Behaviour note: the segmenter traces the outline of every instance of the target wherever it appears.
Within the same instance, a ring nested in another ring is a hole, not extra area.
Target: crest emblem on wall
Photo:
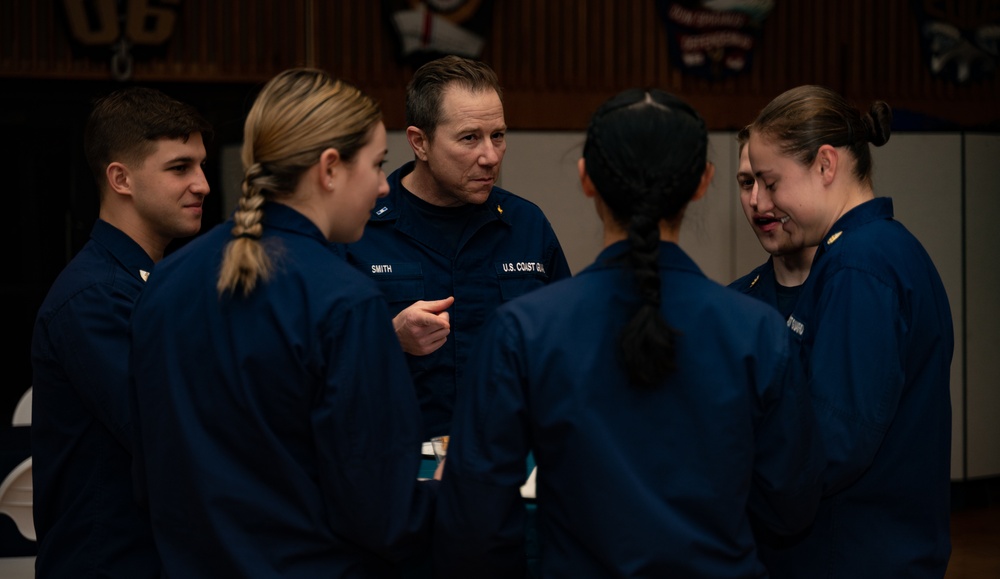
[[[666,27],[671,60],[678,69],[696,75],[711,78],[722,78],[743,72],[750,67],[755,46],[760,34],[762,22],[773,7],[773,0],[657,0],[657,9]]]
[[[455,55],[471,58],[478,58],[482,52],[492,19],[492,0],[382,0],[385,11],[389,16],[400,46],[400,56],[415,66],[445,55]]]
[[[933,74],[963,83],[991,76],[1000,61],[1000,1],[958,0],[950,3],[930,0],[913,0],[912,4],[920,32],[924,58]]]

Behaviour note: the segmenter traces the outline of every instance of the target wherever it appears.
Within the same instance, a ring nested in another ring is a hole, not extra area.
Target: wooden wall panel
[[[736,129],[750,120],[762,106],[784,89],[803,83],[825,84],[864,106],[881,98],[895,107],[949,121],[953,128],[996,128],[1000,122],[1000,74],[962,84],[932,75],[920,52],[919,31],[911,0],[816,2],[804,0],[778,0],[765,21],[750,71],[726,79],[708,80],[684,73],[671,62],[666,31],[653,0],[492,0],[492,25],[481,57],[495,68],[504,85],[509,123],[513,129],[581,129],[596,105],[618,90],[631,86],[656,85],[678,93],[700,109],[714,130]],[[131,82],[261,83],[283,68],[301,65],[322,66],[359,84],[384,103],[389,128],[401,128],[403,91],[413,69],[398,54],[398,45],[382,2],[371,0],[125,0],[149,7],[169,8],[178,11],[176,30],[163,47],[135,47]],[[65,0],[5,0],[0,3],[0,78],[95,80],[110,79],[110,47],[83,47],[68,34]],[[955,0],[941,4],[956,13],[985,13],[997,1]],[[68,0],[91,7],[116,0]]]

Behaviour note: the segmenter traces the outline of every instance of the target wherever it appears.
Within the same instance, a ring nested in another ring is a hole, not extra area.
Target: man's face
[[[210,191],[202,166],[206,158],[206,151],[200,133],[192,133],[187,140],[162,138],[157,141],[153,152],[138,166],[129,166],[132,194],[136,210],[145,225],[155,234],[166,240],[187,237],[197,234],[201,226],[204,199]]]
[[[749,158],[748,147],[745,143],[741,150],[737,178],[737,183],[742,207],[749,223],[763,249],[772,255],[780,255],[798,250],[788,233],[781,226],[781,221],[775,215],[773,211],[762,213],[758,211],[758,185],[753,174]]]
[[[453,206],[484,203],[498,178],[506,147],[505,134],[507,129],[501,100],[494,90],[472,92],[453,84],[444,91],[441,105],[442,119],[435,131],[425,142],[426,161],[436,190],[427,193],[432,197],[427,201],[440,206]]]

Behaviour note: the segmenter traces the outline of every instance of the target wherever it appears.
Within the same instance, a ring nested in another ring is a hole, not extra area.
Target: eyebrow
[[[508,127],[506,121],[498,126],[496,125],[476,119],[471,121],[464,121],[456,125],[455,132],[477,132],[492,133],[498,131],[507,131]]]
[[[193,156],[185,155],[168,159],[163,162],[163,166],[171,165],[179,163],[184,163],[189,164],[198,162]]]

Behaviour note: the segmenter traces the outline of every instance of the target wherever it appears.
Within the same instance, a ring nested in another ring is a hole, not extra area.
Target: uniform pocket
[[[367,264],[364,269],[377,284],[388,302],[413,302],[425,299],[424,279],[420,262],[399,262],[396,263]]]
[[[502,299],[508,301],[544,286],[549,279],[543,263],[532,261],[510,261],[508,262],[497,262],[495,266]]]

